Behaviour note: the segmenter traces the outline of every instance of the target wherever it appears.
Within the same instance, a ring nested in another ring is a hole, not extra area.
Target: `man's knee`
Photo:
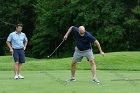
[[[15,65],[18,65],[19,63],[20,62],[15,62]]]
[[[71,65],[74,66],[76,66],[77,62],[73,61],[72,61]]]
[[[88,61],[91,63],[89,64],[94,65],[95,64],[94,59],[92,59]]]

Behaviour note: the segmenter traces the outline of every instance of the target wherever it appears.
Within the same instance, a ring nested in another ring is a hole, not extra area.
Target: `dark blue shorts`
[[[24,49],[13,49],[14,53],[13,52],[13,57],[15,62],[24,63],[25,63],[25,53]]]

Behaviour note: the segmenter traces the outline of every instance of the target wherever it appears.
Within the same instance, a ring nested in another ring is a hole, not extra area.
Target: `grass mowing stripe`
[[[93,92],[98,93],[137,93],[140,91],[139,86],[140,88],[140,81],[138,80],[140,76],[140,71],[120,71],[102,70],[97,70],[97,74],[98,78],[101,82],[101,85],[97,85],[97,84],[91,82],[91,75],[92,77],[90,70],[77,70],[76,75],[77,82],[71,82],[65,83],[65,80],[69,77],[70,73],[70,71],[68,70],[54,70],[52,71],[23,71],[23,75],[25,76],[25,79],[15,80],[11,79],[13,78],[13,72],[11,71],[0,71],[1,75],[0,80],[0,93],[19,93],[20,90],[20,93],[42,93],[46,92],[46,93],[50,92],[51,93],[59,93],[57,92],[66,93],[89,93]],[[128,80],[120,80],[126,78],[130,79]],[[117,80],[118,78],[118,81],[114,81],[112,80]]]

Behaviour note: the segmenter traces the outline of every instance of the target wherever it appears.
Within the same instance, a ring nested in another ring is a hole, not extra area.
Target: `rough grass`
[[[106,53],[106,56],[104,58],[100,55],[99,54],[95,54],[95,60],[97,67],[98,70],[136,70],[134,71],[140,70],[140,52],[138,51],[136,52],[118,52]],[[23,70],[29,71],[33,71],[50,70],[68,70],[70,69],[71,59],[73,58],[69,57],[71,58],[52,59],[38,59],[30,58],[26,58],[26,64],[24,64]],[[13,70],[13,58],[10,56],[1,56],[0,59],[0,70],[2,71],[6,71]],[[77,68],[77,69],[82,70],[89,70],[90,68],[89,62],[84,57],[83,61],[78,63]]]

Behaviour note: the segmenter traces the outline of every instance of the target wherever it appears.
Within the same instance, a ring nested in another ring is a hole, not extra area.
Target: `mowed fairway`
[[[97,54],[95,55],[95,59],[97,66],[97,76],[101,83],[100,85],[91,82],[92,77],[90,69],[90,66],[86,59],[85,60],[84,58],[82,63],[78,63],[77,68],[76,77],[77,81],[75,82],[66,82],[65,80],[69,78],[70,76],[70,64],[71,58],[55,59],[39,59],[27,58],[27,63],[24,65],[22,73],[25,77],[25,79],[15,80],[13,78],[13,64],[12,59],[10,56],[6,56],[0,57],[0,93],[139,93],[140,89],[140,52],[115,52],[113,53],[106,53],[106,57],[104,58]]]
[[[140,71],[112,71],[98,70],[98,76],[101,81],[101,83],[100,85],[94,84],[96,83],[91,82],[91,74],[89,70],[78,70],[77,73],[77,81],[75,82],[65,82],[69,75],[69,71],[67,70],[57,70],[53,71],[25,71],[23,72],[26,78],[21,80],[13,80],[11,71],[1,71],[0,74],[2,75],[0,78],[0,93],[139,93],[140,89]]]

